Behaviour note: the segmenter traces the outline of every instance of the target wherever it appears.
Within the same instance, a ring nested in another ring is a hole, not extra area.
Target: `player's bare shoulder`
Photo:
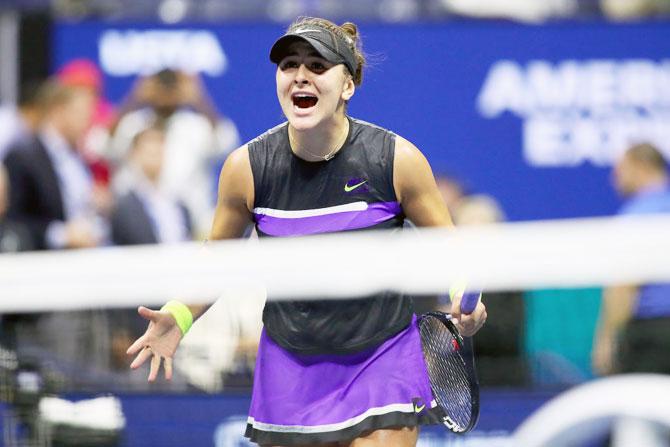
[[[219,181],[219,199],[225,198],[229,200],[235,199],[244,201],[249,207],[253,207],[254,189],[253,177],[249,155],[249,149],[247,143],[234,150],[227,158],[221,170]]]
[[[401,136],[396,135],[395,142],[394,165],[394,170],[393,181],[395,190],[401,202],[403,199],[403,194],[412,189],[419,177],[427,177],[432,179],[432,172],[427,160],[420,150],[410,141]]]
[[[425,157],[418,147],[412,143],[412,142],[401,136],[396,134],[395,141],[395,158],[396,162],[407,164],[420,163],[428,163]]]
[[[244,144],[231,152],[227,158],[224,164],[224,169],[228,164],[231,169],[242,169],[246,167],[250,169],[249,154],[249,149],[248,144]]]

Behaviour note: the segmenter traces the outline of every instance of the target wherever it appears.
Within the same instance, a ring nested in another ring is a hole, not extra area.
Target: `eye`
[[[323,72],[327,70],[327,67],[320,61],[314,61],[309,64],[309,70],[318,73]]]
[[[298,67],[298,65],[296,61],[292,59],[285,59],[280,63],[279,68],[283,71],[296,68]]]

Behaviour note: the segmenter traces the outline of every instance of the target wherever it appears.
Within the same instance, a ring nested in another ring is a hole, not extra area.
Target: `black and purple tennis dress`
[[[246,434],[251,440],[260,444],[285,445],[331,442],[352,439],[367,431],[388,427],[419,425],[431,404],[432,396],[411,299],[391,291],[375,295],[339,301],[269,301],[263,313],[264,330],[261,337],[255,372],[253,393]],[[344,145],[330,161],[308,162],[293,155],[289,143],[287,122],[270,130],[248,144],[255,191],[254,217],[258,234],[262,237],[286,237],[359,230],[402,228],[404,216],[393,187],[394,133],[349,117],[349,134]],[[355,252],[350,258],[362,268],[375,269],[367,263],[365,253]],[[337,266],[323,266],[332,270],[337,275]]]

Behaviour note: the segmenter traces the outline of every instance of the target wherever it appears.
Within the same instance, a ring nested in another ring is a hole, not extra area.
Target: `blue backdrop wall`
[[[350,107],[350,115],[385,126],[415,143],[427,156],[436,173],[446,173],[460,180],[472,192],[489,193],[498,199],[511,220],[607,215],[615,211],[619,202],[609,182],[611,161],[631,142],[651,139],[669,154],[670,136],[670,29],[663,23],[620,25],[600,23],[564,23],[540,26],[484,22],[398,25],[361,24],[364,45],[372,63]],[[130,90],[135,77],[170,65],[200,72],[219,109],[235,121],[244,142],[283,120],[274,91],[274,66],[268,61],[268,49],[284,28],[275,24],[237,24],[167,27],[158,24],[60,23],[55,27],[53,43],[54,68],[74,58],[87,57],[99,62],[105,74],[107,96],[117,102]]]

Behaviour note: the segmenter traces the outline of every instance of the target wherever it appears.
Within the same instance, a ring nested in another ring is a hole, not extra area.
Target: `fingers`
[[[472,316],[464,315],[461,319],[456,325],[459,333],[463,336],[468,336],[468,337],[472,335],[472,330],[474,325],[473,320],[474,320]]]
[[[150,321],[154,322],[156,319],[159,313],[158,311],[154,311],[146,307],[142,306],[141,305],[138,309],[138,314],[144,318]]]
[[[135,369],[142,365],[152,354],[150,349],[146,348],[142,350],[141,350],[139,354],[137,356],[133,361],[130,366],[131,369]]]
[[[469,315],[461,315],[460,321],[458,322],[457,327],[461,334],[468,337],[474,335],[484,324],[487,318],[487,313],[484,304],[480,302],[473,313]]]
[[[149,382],[152,382],[156,380],[160,367],[161,361],[161,357],[157,355],[154,355],[151,360],[150,371],[148,379]],[[147,351],[149,351],[148,348]]]
[[[127,349],[126,353],[130,355],[136,354],[138,352],[143,348],[148,345],[147,340],[147,333],[139,338]],[[148,331],[152,326],[157,317],[158,312],[154,311],[143,306],[138,307],[138,314],[144,318],[150,320]]]
[[[484,304],[480,302],[475,309],[472,315],[473,323],[470,336],[474,335],[478,331],[482,328],[487,318],[487,314],[486,309]]]
[[[166,380],[171,380],[173,371],[172,364],[172,358],[167,357],[164,359],[164,363],[165,375]]]
[[[477,305],[472,315],[474,316],[475,320],[480,321],[482,325],[485,321],[487,317],[487,313],[485,305],[480,301]]]
[[[149,346],[145,346],[133,361],[130,366],[133,370],[142,365],[151,356],[150,369],[148,380],[149,382],[153,382],[157,379],[163,357],[155,354]],[[165,357],[163,363],[165,370],[165,377],[168,381],[172,379],[173,373],[172,358],[168,357]]]
[[[127,349],[126,354],[131,355],[133,355],[137,353],[143,348],[146,346],[146,338],[147,337],[143,336],[133,342],[129,348]]]
[[[462,318],[460,306],[462,297],[462,294],[454,294],[451,298],[452,301],[450,315],[451,313],[452,320],[455,324],[459,324],[461,322]]]
[[[148,379],[150,383],[157,379],[160,369],[162,357],[154,352],[151,347],[156,335],[148,335],[155,331],[161,316],[161,312],[152,310],[141,305],[138,309],[138,314],[144,318],[150,321],[147,331],[143,336],[139,338],[127,349],[126,353],[130,355],[137,354],[130,366],[133,370],[139,367],[143,364],[151,357],[150,368]],[[171,380],[173,374],[172,359],[167,357],[164,362],[165,376],[166,380]]]

